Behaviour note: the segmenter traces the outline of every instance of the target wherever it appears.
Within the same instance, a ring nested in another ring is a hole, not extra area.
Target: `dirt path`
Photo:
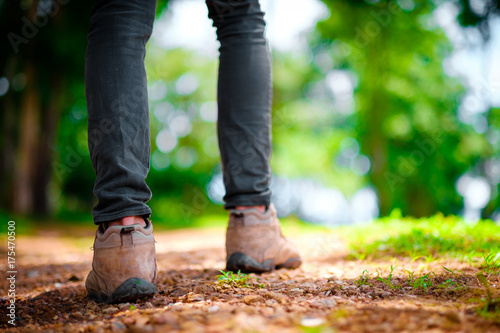
[[[102,305],[87,301],[84,282],[91,265],[91,237],[72,238],[54,233],[19,238],[16,243],[18,271],[16,287],[17,325],[13,327],[7,323],[6,309],[8,283],[4,277],[0,283],[0,328],[10,332],[53,331],[64,332],[161,332],[173,330],[183,332],[330,332],[339,331],[362,332],[412,331],[421,332],[459,331],[470,332],[500,331],[500,325],[495,323],[498,318],[486,318],[476,313],[486,289],[476,277],[477,269],[469,264],[439,260],[429,263],[404,259],[372,262],[348,259],[346,247],[334,234],[315,234],[292,237],[302,248],[306,260],[302,268],[292,271],[283,270],[261,275],[251,275],[245,287],[217,280],[218,270],[224,268],[224,229],[207,230],[180,230],[156,234],[159,268],[159,294],[134,304]],[[494,297],[498,297],[500,282],[498,275],[487,277]],[[1,258],[6,258],[5,247],[2,247]],[[397,265],[391,276],[391,265]],[[425,272],[434,272],[425,279]]]

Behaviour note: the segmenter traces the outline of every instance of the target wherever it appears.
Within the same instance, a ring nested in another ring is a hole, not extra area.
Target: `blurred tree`
[[[1,206],[19,213],[47,213],[49,209],[47,187],[53,172],[52,164],[57,149],[65,149],[64,144],[56,145],[55,134],[62,111],[71,106],[75,98],[84,96],[83,88],[75,97],[73,87],[78,84],[82,89],[84,59],[90,7],[87,3],[60,1],[4,1],[0,3],[1,41],[0,67],[9,83],[9,89],[5,95],[0,98],[2,112],[1,157],[2,165],[0,173],[1,193]]]
[[[212,177],[220,171],[216,132],[216,95],[217,57],[207,57],[185,49],[164,50],[153,42],[149,46],[146,60],[149,82],[150,98],[152,152],[152,167],[147,181],[154,194],[150,203],[157,221],[165,221],[169,226],[184,225],[194,218],[212,212],[220,212],[220,207],[213,206],[206,197],[206,188]],[[308,52],[297,54],[275,52],[273,54],[273,156],[272,161],[273,173],[290,178],[303,178],[312,179],[327,186],[340,189],[347,194],[352,194],[363,185],[364,179],[351,171],[336,167],[332,157],[338,150],[340,142],[352,133],[353,127],[331,131],[332,126],[339,127],[345,124],[344,119],[331,112],[326,97],[312,92],[325,76],[308,59]],[[186,124],[190,130],[188,135],[182,129]],[[183,125],[178,119],[184,119]]]
[[[461,206],[461,198],[457,195],[454,185],[457,178],[479,159],[489,155],[492,149],[486,139],[458,121],[456,113],[464,89],[454,80],[446,76],[442,68],[443,59],[450,53],[451,46],[441,29],[435,24],[432,15],[439,2],[429,1],[336,1],[324,0],[332,15],[318,24],[319,38],[315,43],[329,49],[335,68],[352,70],[359,82],[355,93],[357,117],[356,133],[362,149],[371,159],[370,181],[378,190],[382,215],[388,214],[393,208],[401,208],[405,213],[417,216],[426,216],[438,210],[446,213],[457,212]],[[464,24],[476,24],[483,21],[498,9],[498,2],[485,16],[472,18],[475,14],[471,11],[469,2],[461,1],[461,19]]]
[[[76,102],[84,100],[84,65],[87,33],[92,3],[66,0],[27,0],[25,1],[0,1],[0,33],[3,37],[0,42],[0,65],[3,88],[6,92],[0,98],[1,119],[0,152],[0,208],[24,214],[29,213],[45,214],[49,212],[49,185],[53,175],[57,176],[58,182],[64,183],[69,172],[79,167],[83,161],[82,156],[69,143],[56,141],[56,130],[72,132],[75,128],[59,128],[61,115],[69,113]],[[163,0],[158,2],[158,12],[165,8],[168,0]]]
[[[461,25],[466,26],[478,26],[484,37],[487,38],[489,37],[489,18],[493,16],[498,16],[500,13],[500,0],[481,0],[477,1],[471,0],[459,0],[459,4],[460,12],[458,19]]]

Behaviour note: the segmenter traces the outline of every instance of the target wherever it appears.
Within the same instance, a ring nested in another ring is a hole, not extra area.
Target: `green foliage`
[[[429,276],[432,273],[430,272],[426,274],[415,278],[409,271],[408,283],[409,283],[415,291],[420,288],[423,289],[425,293],[427,293],[427,289],[433,286],[433,282]]]
[[[491,290],[488,282],[484,275],[480,272],[476,275],[478,279],[482,284],[485,288],[486,292],[486,298],[483,303],[483,304],[477,311],[478,314],[488,319],[492,319],[500,323],[500,298],[493,299]]]
[[[378,190],[383,216],[398,206],[406,214],[417,216],[427,216],[438,211],[449,213],[457,212],[463,202],[454,189],[456,179],[471,166],[492,153],[491,147],[484,136],[477,133],[469,126],[461,124],[456,115],[457,107],[464,91],[458,82],[443,73],[442,62],[451,53],[451,45],[440,28],[432,22],[432,13],[437,3],[430,1],[416,1],[413,8],[401,7],[399,2],[389,0],[376,2],[362,1],[336,1],[324,0],[331,15],[317,25],[319,35],[313,44],[317,51],[331,57],[334,65],[333,69],[351,71],[357,78],[355,115],[350,116],[355,122],[355,136],[360,142],[362,151],[370,157],[372,165],[369,180]]]
[[[351,195],[366,183],[366,179],[347,168],[339,167],[335,162],[335,157],[339,152],[342,141],[346,138],[352,136],[353,127],[347,124],[343,116],[331,111],[331,101],[320,94],[317,97],[315,91],[323,89],[325,75],[308,59],[311,55],[303,54],[286,54],[274,51],[273,56],[273,154],[271,164],[274,173],[291,178],[300,178],[304,177],[315,180],[326,186],[337,188],[347,195]]]
[[[397,287],[392,284],[394,283],[391,282],[394,270],[395,270],[396,266],[391,265],[389,274],[385,279],[382,275],[381,269],[380,269],[377,271],[378,275],[376,279],[379,281],[383,282],[385,285],[392,289],[396,289]]]
[[[483,254],[500,252],[500,227],[490,221],[481,221],[474,225],[467,224],[460,218],[453,216],[446,217],[439,214],[432,217],[419,219],[411,218],[393,220],[389,218],[382,219],[372,225],[351,232],[348,236],[351,240],[351,256],[358,259],[375,258],[381,258],[391,256],[411,257],[413,261],[423,259],[429,262],[437,260],[437,258],[456,257],[468,260],[482,256]]]
[[[496,0],[488,1],[484,8],[484,12],[480,13],[472,9],[471,0],[460,0],[460,11],[458,19],[461,24],[465,26],[474,26],[479,25],[482,33],[486,36],[488,36],[488,24],[487,19],[491,16],[500,14],[500,1]]]
[[[498,252],[494,253],[490,253],[488,254],[484,253],[482,254],[483,258],[484,261],[480,267],[483,271],[485,273],[489,275],[495,273],[499,274],[498,273],[500,270],[500,263],[498,259]]]
[[[384,276],[382,269],[378,267],[376,277],[372,277],[368,270],[364,270],[359,278],[353,282],[360,287],[364,285],[372,287],[376,286],[376,282],[381,282],[382,285],[394,291],[399,290],[404,291],[409,291],[412,293],[427,294],[431,292],[441,291],[450,292],[455,292],[464,288],[468,281],[462,274],[458,274],[450,270],[443,266],[445,272],[438,275],[432,270],[426,273],[416,273],[410,270],[405,270],[407,277],[406,279],[400,276],[395,276],[396,266],[391,265],[390,270],[387,276]],[[452,275],[448,277],[447,275]]]
[[[191,226],[190,221],[199,218],[204,214],[220,214],[221,210],[206,198],[206,186],[213,174],[219,171],[219,161],[215,123],[201,119],[198,113],[205,103],[215,102],[217,59],[203,56],[188,50],[180,49],[165,51],[153,43],[149,43],[146,61],[150,87],[162,83],[166,88],[166,94],[161,99],[150,102],[151,115],[152,167],[147,182],[155,194],[150,202],[156,220],[172,226]],[[307,88],[311,83],[321,79],[321,75],[308,60],[305,55],[296,55],[273,52],[273,157],[271,162],[274,173],[293,178],[306,177],[317,181],[325,185],[339,188],[346,194],[353,193],[366,183],[365,179],[349,170],[338,168],[333,162],[333,157],[338,152],[340,144],[348,135],[348,130],[331,131],[332,126],[337,123],[335,117],[326,113],[325,102],[305,97]],[[155,139],[158,134],[167,124],[157,116],[157,108],[161,108],[167,104],[169,110],[181,110],[190,114],[192,126],[191,134],[179,139],[178,146],[168,153],[162,153],[157,150]],[[183,96],[176,93],[176,82],[185,74],[193,75],[198,81],[198,87],[191,95]],[[176,161],[178,151],[186,147],[197,153],[196,163],[187,168],[181,167]],[[169,160],[170,164],[164,168],[157,168],[154,163],[156,154]]]
[[[368,282],[369,278],[370,280],[370,275],[368,271],[368,270],[365,269],[360,276],[356,281],[356,284],[359,286],[366,285],[370,285]]]
[[[248,287],[247,280],[248,280],[250,276],[239,271],[235,273],[231,271],[224,272],[226,271],[218,270],[223,274],[221,275],[217,275],[217,284],[222,285],[224,285],[232,287]]]

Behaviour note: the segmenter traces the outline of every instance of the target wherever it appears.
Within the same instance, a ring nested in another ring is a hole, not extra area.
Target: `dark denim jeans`
[[[152,194],[145,181],[150,167],[150,142],[146,71],[144,66],[145,46],[152,32],[156,4],[156,0],[98,0],[93,10],[88,40],[85,77],[88,112],[88,141],[91,159],[96,175],[94,190],[98,202],[93,211],[94,223],[106,222],[127,216],[138,215],[149,216],[151,211],[147,204]],[[221,44],[218,89],[218,137],[226,194],[224,198],[226,208],[242,205],[269,205],[271,193],[269,186],[271,174],[269,162],[271,151],[271,106],[272,90],[270,53],[264,34],[265,24],[258,0],[207,0],[209,15],[217,29],[217,37]]]

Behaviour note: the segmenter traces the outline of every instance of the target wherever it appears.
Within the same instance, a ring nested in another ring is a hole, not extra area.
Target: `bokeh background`
[[[438,213],[462,215],[470,222],[484,217],[499,221],[500,142],[500,3],[496,0],[371,0],[262,0],[273,59],[273,200],[281,217],[291,216],[310,223],[332,225],[363,223],[390,214],[421,217]],[[22,217],[35,220],[91,221],[90,211],[95,202],[92,192],[94,177],[87,146],[87,115],[84,86],[84,60],[91,5],[88,1],[50,0],[0,1],[0,211],[5,218]],[[150,101],[152,158],[148,183],[152,190],[153,220],[166,227],[191,226],[223,219],[222,198],[224,194],[215,129],[217,118],[216,88],[218,44],[203,0],[171,0],[158,2],[157,17],[146,60]]]

